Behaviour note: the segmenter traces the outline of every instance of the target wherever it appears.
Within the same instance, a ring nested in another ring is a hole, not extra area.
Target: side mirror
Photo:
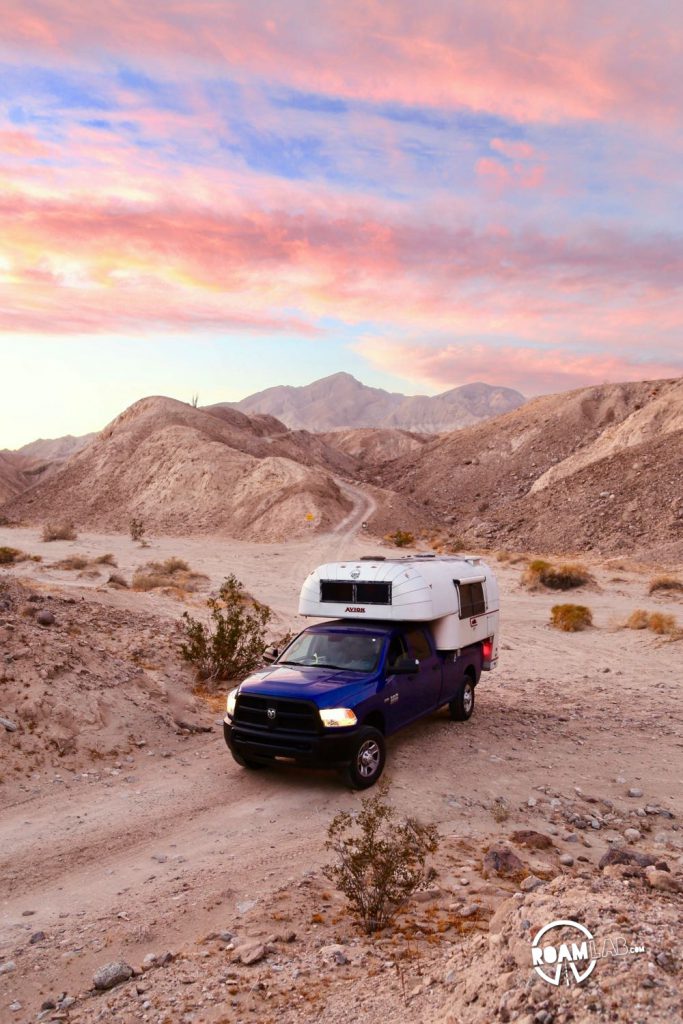
[[[279,655],[278,649],[275,646],[271,645],[264,650],[262,657],[262,660],[267,664],[271,664],[276,661]]]
[[[390,674],[399,675],[409,675],[416,674],[419,670],[420,661],[407,655],[401,655],[397,660],[388,670]]]

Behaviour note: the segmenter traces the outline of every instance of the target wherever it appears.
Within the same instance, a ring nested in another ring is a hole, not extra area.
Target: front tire
[[[474,682],[470,676],[466,676],[454,699],[449,704],[449,710],[451,719],[457,721],[465,721],[472,717],[475,704],[475,695]]]
[[[345,771],[345,776],[348,783],[353,789],[360,790],[367,789],[376,783],[380,777],[384,768],[386,752],[384,737],[380,731],[370,726],[365,726],[359,730],[353,747],[352,758]]]

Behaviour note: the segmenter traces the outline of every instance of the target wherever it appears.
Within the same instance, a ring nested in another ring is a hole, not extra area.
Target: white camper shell
[[[299,611],[302,616],[404,622],[429,622],[435,646],[440,652],[457,651],[469,645],[489,641],[486,667],[493,667],[498,658],[499,596],[497,582],[490,567],[478,557],[419,555],[402,557],[364,557],[357,561],[332,562],[318,567],[306,578],[300,594]]]

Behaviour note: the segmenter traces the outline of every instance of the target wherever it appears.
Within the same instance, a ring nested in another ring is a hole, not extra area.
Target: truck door
[[[394,635],[388,649],[386,665],[386,683],[383,691],[385,718],[389,731],[393,731],[426,713],[438,704],[441,687],[441,662],[433,650],[428,635],[419,626]],[[415,673],[407,675],[393,675],[390,668],[403,655],[418,659],[420,663]]]
[[[420,706],[416,714],[423,714],[438,705],[442,686],[442,666],[441,659],[433,648],[431,638],[427,630],[422,627],[416,626],[405,632],[404,636],[409,648],[409,654],[420,661],[417,683],[416,704]]]

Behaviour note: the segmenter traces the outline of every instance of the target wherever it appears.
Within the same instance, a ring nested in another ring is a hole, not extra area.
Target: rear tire
[[[354,744],[351,763],[345,769],[345,779],[352,788],[358,790],[367,789],[376,783],[380,777],[384,768],[386,753],[384,737],[380,731],[370,726],[365,726],[359,730]]]
[[[465,721],[472,717],[475,704],[475,692],[474,683],[471,677],[467,674],[456,695],[449,704],[449,710],[451,719],[458,721]]]

